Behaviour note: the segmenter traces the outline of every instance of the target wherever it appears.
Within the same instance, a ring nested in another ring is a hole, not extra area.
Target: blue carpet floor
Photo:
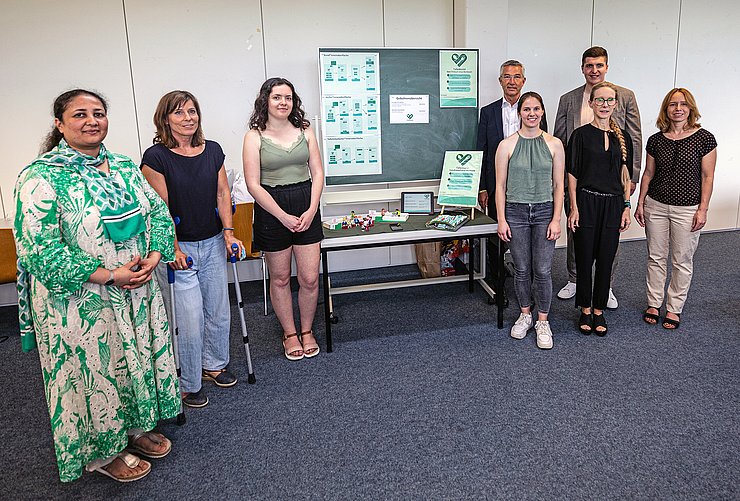
[[[495,310],[479,287],[471,294],[463,283],[335,296],[334,307],[341,320],[334,327],[335,352],[293,363],[283,358],[276,316],[262,316],[261,283],[242,284],[257,384],[249,386],[236,308],[232,313],[232,369],[242,380],[230,390],[208,386],[209,407],[187,411],[187,424],[163,423],[160,428],[175,444],[169,457],[154,461],[151,475],[135,484],[123,485],[90,473],[70,485],[59,483],[37,356],[21,353],[13,308],[0,308],[0,335],[12,336],[0,345],[0,377],[3,466],[0,470],[0,495],[5,499],[608,499],[740,499],[740,384],[740,231],[703,235],[696,255],[695,276],[678,332],[643,324],[645,241],[623,243],[615,293],[621,302],[618,310],[606,312],[611,332],[604,338],[581,336],[576,329],[577,312],[572,301],[554,300],[551,317],[555,348],[548,352],[537,350],[533,332],[519,342],[507,335],[517,313],[513,303],[505,312],[505,329],[495,329]],[[382,269],[332,277],[335,286],[377,277]],[[553,270],[556,291],[565,281],[565,254],[558,249]],[[414,266],[389,270],[389,275],[415,275]],[[315,329],[324,350],[321,305]]]

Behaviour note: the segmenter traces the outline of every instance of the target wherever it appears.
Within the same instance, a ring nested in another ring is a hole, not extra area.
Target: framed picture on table
[[[430,190],[429,192],[401,192],[401,212],[410,214],[411,215],[429,215],[434,213],[434,194]]]

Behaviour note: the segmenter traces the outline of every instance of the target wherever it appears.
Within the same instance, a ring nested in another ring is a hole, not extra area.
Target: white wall
[[[238,170],[242,168],[241,145],[256,91],[265,79],[265,64],[259,0],[236,1],[228,0],[183,0],[173,1],[125,0],[131,66],[142,152],[151,145],[155,130],[152,117],[160,97],[171,90],[180,89],[191,91],[198,99],[202,113],[202,123],[206,137],[217,140],[224,148],[226,169]],[[111,128],[118,125],[111,117]]]
[[[740,82],[740,33],[737,28],[737,23],[740,18],[740,3],[728,1],[708,2],[696,0],[683,0],[680,31],[678,41],[676,77],[677,86],[686,87],[695,95],[702,115],[701,124],[716,135],[718,143],[718,154],[717,169],[707,229],[740,228],[740,178],[738,174],[740,163],[740,136],[735,118],[740,115],[740,102],[736,97]]]
[[[465,46],[481,48],[481,105],[501,97],[497,80],[499,63],[513,57],[527,65],[527,88],[541,92],[552,123],[560,95],[584,82],[579,66],[582,50],[593,44],[605,45],[610,53],[609,79],[634,90],[642,112],[644,140],[655,131],[654,122],[662,95],[675,85],[686,86],[697,96],[705,127],[716,134],[719,144],[717,175],[707,229],[740,228],[740,177],[733,175],[740,162],[737,121],[719,118],[738,116],[740,104],[732,91],[740,85],[740,35],[733,24],[740,18],[740,5],[732,0],[714,0],[711,7],[698,0],[614,1],[604,0],[562,0],[556,3],[539,0],[397,0],[282,2],[271,0],[158,0],[103,0],[94,3],[72,0],[62,3],[45,0],[4,0],[0,28],[0,102],[7,118],[0,126],[0,147],[3,151],[0,185],[5,215],[12,216],[12,190],[17,172],[36,155],[41,139],[51,125],[50,103],[61,91],[78,86],[100,90],[110,101],[110,132],[106,143],[111,150],[127,154],[137,162],[153,136],[152,114],[160,95],[175,88],[191,89],[201,102],[207,136],[220,142],[227,154],[227,169],[240,170],[241,141],[254,99],[264,77],[282,75],[295,83],[310,118],[318,113],[318,46]],[[411,248],[370,251],[359,259],[333,258],[332,269],[351,269],[360,261],[364,267],[413,262]],[[369,208],[360,205],[326,209],[330,213]],[[258,279],[257,266],[244,265],[247,278]],[[642,231],[635,226],[624,237],[642,237]]]
[[[50,130],[52,122],[51,107],[54,99],[61,91],[76,87],[86,87],[101,91],[109,101],[113,122],[107,142],[115,146],[114,150],[134,155],[138,152],[137,130],[122,4],[116,1],[103,1],[95,4],[95,17],[99,22],[81,15],[81,8],[89,4],[82,2],[61,3],[52,1],[32,0],[4,0],[0,20],[0,106],[7,117],[0,126],[0,148],[3,152],[0,171],[0,186],[7,216],[11,214],[14,183],[18,172],[37,155],[43,136]],[[69,8],[76,3],[79,8]]]

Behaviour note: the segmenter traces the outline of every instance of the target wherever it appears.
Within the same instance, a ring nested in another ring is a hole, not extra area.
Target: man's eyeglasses
[[[511,74],[505,74],[501,76],[501,79],[506,80],[519,80],[523,79],[523,76],[519,74],[509,75]]]
[[[601,106],[606,103],[608,106],[612,107],[616,105],[617,103],[617,99],[612,97],[608,98],[604,98],[598,97],[593,99],[593,102],[597,104],[599,106]]]

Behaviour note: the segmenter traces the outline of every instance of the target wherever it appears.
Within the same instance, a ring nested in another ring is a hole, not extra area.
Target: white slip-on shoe
[[[609,309],[617,309],[619,304],[616,297],[615,296],[612,289],[610,287],[609,291],[608,300],[606,306]]]
[[[517,339],[523,339],[526,335],[528,330],[532,327],[533,323],[532,318],[532,314],[520,313],[519,317],[513,326],[512,326],[510,334],[512,338]]]
[[[557,293],[557,297],[561,299],[565,300],[573,298],[576,294],[576,283],[568,281],[566,285]]]
[[[552,334],[548,320],[538,321],[535,323],[536,339],[538,348],[545,350],[546,349],[551,349],[553,346],[553,341]]]

